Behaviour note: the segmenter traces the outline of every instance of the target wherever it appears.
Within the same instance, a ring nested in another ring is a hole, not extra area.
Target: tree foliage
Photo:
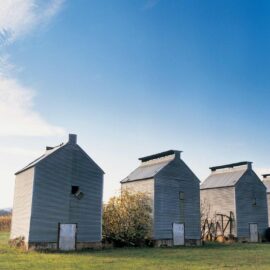
[[[141,245],[149,241],[151,235],[152,221],[151,213],[152,211],[151,205],[151,201],[149,197],[146,193],[140,193],[142,192],[135,193],[127,191],[123,191],[120,196],[116,196],[111,198],[108,203],[104,205],[103,210],[103,237],[106,241],[111,242],[116,246],[131,245],[136,246]]]

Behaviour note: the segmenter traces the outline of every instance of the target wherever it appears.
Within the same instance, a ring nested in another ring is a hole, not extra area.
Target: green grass
[[[8,237],[8,233],[0,233],[0,269],[11,270],[16,269],[20,270],[43,269],[47,270],[64,269],[105,269],[114,270],[137,269],[143,270],[154,269],[177,269],[181,270],[190,269],[255,269],[270,269],[270,244],[233,244],[229,245],[211,244],[202,247],[184,248],[162,248],[158,249],[150,248],[145,248],[141,249],[137,248],[113,249],[98,251],[90,251],[63,253],[27,252],[13,248],[11,248],[7,245]]]

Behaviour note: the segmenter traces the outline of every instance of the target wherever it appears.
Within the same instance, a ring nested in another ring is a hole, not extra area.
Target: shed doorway
[[[76,237],[77,225],[75,224],[60,224],[59,227],[59,240],[58,247],[59,245],[59,250],[65,251],[69,251],[77,249],[76,248]]]
[[[174,223],[173,224],[173,242],[174,246],[183,246],[185,243],[185,233],[184,224]]]
[[[253,224],[249,224],[250,236],[250,242],[257,243],[259,239],[258,238],[258,225],[255,223],[251,223]]]

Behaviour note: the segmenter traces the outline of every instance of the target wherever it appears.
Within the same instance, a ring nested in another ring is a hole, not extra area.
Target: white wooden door
[[[258,228],[257,224],[253,223],[255,224],[249,224],[250,234],[250,242],[258,242]]]
[[[173,223],[173,242],[174,246],[180,246],[185,244],[185,237],[184,224]]]
[[[59,249],[65,251],[75,250],[76,246],[76,224],[60,224],[59,239]]]

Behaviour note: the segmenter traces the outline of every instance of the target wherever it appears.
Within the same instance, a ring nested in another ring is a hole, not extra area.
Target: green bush
[[[120,196],[116,196],[111,198],[108,203],[104,205],[103,210],[103,239],[108,242],[114,244],[114,246],[141,246],[150,243],[151,236],[152,222],[151,211],[152,213],[151,202],[149,196],[145,193],[133,193],[127,191],[123,191]]]

